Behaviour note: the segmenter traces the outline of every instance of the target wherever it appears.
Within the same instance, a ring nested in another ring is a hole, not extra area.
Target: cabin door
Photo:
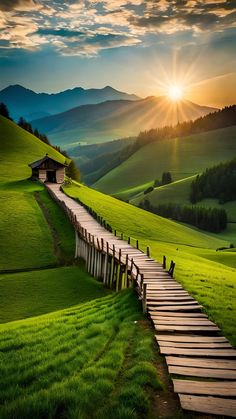
[[[47,171],[47,181],[52,183],[56,183],[56,170],[49,170],[51,171]]]

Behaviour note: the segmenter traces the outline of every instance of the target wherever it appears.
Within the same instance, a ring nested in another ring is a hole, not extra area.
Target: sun
[[[181,86],[177,85],[170,85],[168,90],[168,94],[169,98],[173,101],[178,101],[182,99],[183,95],[183,90]]]

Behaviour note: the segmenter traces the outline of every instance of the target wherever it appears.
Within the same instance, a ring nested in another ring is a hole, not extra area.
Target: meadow
[[[97,299],[61,312],[0,326],[1,372],[0,378],[2,407],[0,409],[0,415],[2,419],[17,418],[79,418],[83,419],[111,417],[115,419],[142,418],[151,417],[151,404],[154,390],[159,391],[163,388],[153,365],[155,357],[151,331],[144,327],[139,303],[131,289],[124,292]]]
[[[125,199],[133,198],[153,183],[156,178],[160,180],[163,172],[170,171],[173,179],[175,181],[195,175],[205,169],[223,161],[230,160],[236,153],[236,144],[235,140],[236,130],[236,126],[225,128],[194,135],[156,142],[143,147],[135,153],[128,159],[96,182],[93,187],[102,192]]]
[[[152,257],[161,262],[164,254],[169,264],[172,258],[176,263],[175,277],[203,306],[209,317],[215,321],[232,343],[236,345],[236,327],[235,323],[236,311],[236,282],[235,253],[228,251],[215,251],[221,247],[229,247],[229,242],[220,238],[189,228],[185,226],[160,217],[84,186],[75,183],[71,186],[64,187],[64,191],[71,197],[78,197],[81,201],[90,206],[110,224],[116,231],[125,233],[125,237],[131,236],[133,245],[135,243],[134,239],[138,239],[143,251],[150,245]]]
[[[0,417],[5,418],[95,418],[103,418],[109,415],[116,419],[135,418],[139,419],[154,418],[161,407],[156,402],[156,394],[163,394],[163,386],[157,374],[157,349],[149,323],[142,314],[141,305],[132,289],[115,295],[86,272],[82,261],[74,262],[74,230],[62,210],[50,197],[41,184],[27,180],[30,174],[29,163],[44,156],[48,152],[53,158],[64,159],[61,155],[12,123],[0,117],[0,131],[2,166],[0,177],[0,230],[1,234],[0,271],[0,384],[1,388]]]

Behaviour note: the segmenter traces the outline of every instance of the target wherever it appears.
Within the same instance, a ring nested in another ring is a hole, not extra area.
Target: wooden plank
[[[170,374],[174,374],[178,375],[189,376],[199,377],[206,378],[214,378],[221,379],[236,380],[236,371],[234,370],[215,369],[197,368],[193,367],[173,366],[168,366],[168,370]]]
[[[194,304],[196,305],[192,305],[186,306],[188,305],[183,305],[175,306],[177,305],[165,306],[167,305],[162,306],[158,306],[158,311],[178,311],[192,311],[199,310],[203,307],[198,304]],[[154,307],[153,304],[149,303],[148,306],[150,308],[155,309],[155,305]]]
[[[181,331],[190,332],[190,333],[195,331],[196,332],[216,332],[220,330],[217,326],[197,326],[191,325],[187,326],[175,325],[155,325],[155,329],[158,331],[167,331],[165,332],[174,331]]]
[[[177,302],[182,301],[186,302],[189,301],[195,301],[192,297],[188,296],[169,296],[167,297],[157,296],[152,295],[146,298],[149,300],[160,302],[164,302],[177,301]]]
[[[172,312],[153,311],[149,310],[149,314],[150,314],[152,318],[158,318],[161,316],[171,317],[176,318],[180,317],[199,318],[207,318],[207,315],[203,313],[194,313]]]
[[[219,358],[220,357],[230,357],[232,358],[236,357],[236,351],[233,349],[197,349],[179,348],[165,347],[161,347],[159,351],[163,354],[170,355],[198,356],[215,357]]]
[[[194,342],[211,343],[228,342],[228,340],[224,337],[214,336],[210,336],[190,335],[177,335],[173,334],[169,335],[163,335],[157,334],[155,338],[159,341],[164,341],[183,342]]]
[[[162,318],[164,319],[158,318],[160,319],[153,319],[154,324],[158,326],[159,325],[173,326],[177,325],[181,326],[181,325],[185,326],[189,325],[198,326],[215,326],[215,324],[207,319],[190,319],[186,318],[184,319],[166,320],[168,318]]]
[[[207,395],[222,396],[231,397],[236,396],[236,382],[228,382],[224,381],[216,382],[209,382],[185,380],[181,380],[173,379],[174,388],[174,392],[184,394],[194,394]]]
[[[236,360],[230,359],[232,360],[224,359],[218,359],[194,358],[187,357],[171,356],[167,356],[166,359],[167,365],[172,365],[181,366],[192,367],[220,369],[227,369],[236,370]]]
[[[204,397],[200,396],[188,395],[179,394],[180,402],[183,409],[198,412],[208,413],[211,414],[227,416],[236,417],[236,400],[232,400],[216,397]]]
[[[169,291],[163,290],[164,291],[148,289],[148,294],[150,295],[154,295],[162,297],[166,297],[173,296],[173,297],[190,296],[186,291],[178,290],[174,291],[174,290]]]
[[[162,303],[161,301],[159,302],[154,300],[150,300],[149,299],[148,304],[156,306],[164,306],[162,305],[169,306],[167,305],[174,306],[172,305],[179,306],[177,305],[183,306],[196,305],[197,303],[194,299],[193,301],[179,302],[180,301],[173,302],[163,301]]]
[[[186,342],[184,343],[180,342],[160,341],[158,342],[160,347],[164,346],[180,348],[180,347],[185,348],[208,348],[217,349],[232,348],[231,344],[226,342],[218,343],[197,343],[199,342],[192,343]]]

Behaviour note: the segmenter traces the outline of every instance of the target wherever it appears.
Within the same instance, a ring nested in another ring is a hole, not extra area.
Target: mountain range
[[[129,136],[135,136],[141,131],[168,125],[173,125],[188,120],[194,120],[200,117],[215,111],[217,109],[198,105],[186,100],[177,103],[171,102],[168,98],[151,96],[144,99],[135,100],[119,100],[107,101],[97,104],[92,104],[79,106],[62,113],[55,115],[31,121],[34,128],[48,135],[52,143],[65,146],[74,145],[79,143],[88,144],[102,142]]]
[[[12,85],[0,91],[0,102],[4,102],[7,106],[13,119],[17,120],[21,116],[29,120],[45,117],[54,114],[60,113],[81,105],[91,104],[95,104],[110,100],[136,100],[140,98],[138,96],[121,92],[109,86],[107,86],[101,89],[83,89],[82,87],[78,87],[53,94],[45,93],[37,93],[20,85]]]

